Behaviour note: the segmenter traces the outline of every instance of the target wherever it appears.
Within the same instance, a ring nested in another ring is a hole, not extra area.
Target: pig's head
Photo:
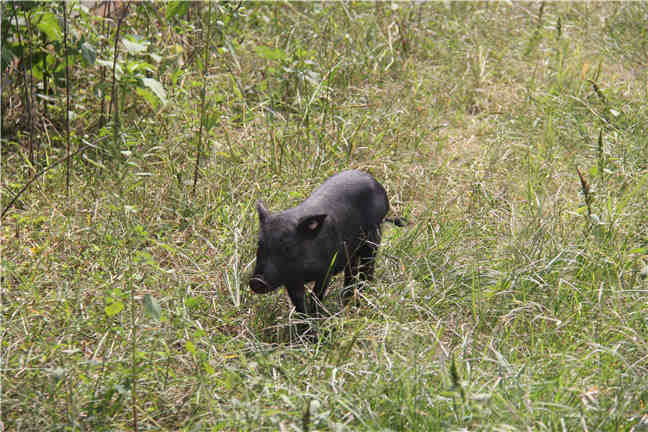
[[[267,293],[273,291],[282,285],[302,284],[308,280],[313,280],[313,274],[318,272],[313,267],[320,267],[317,262],[322,260],[318,256],[317,238],[321,231],[326,218],[326,214],[299,215],[293,211],[289,211],[272,214],[265,208],[262,202],[258,200],[257,207],[260,225],[256,263],[253,275],[249,282],[251,290],[256,293]]]

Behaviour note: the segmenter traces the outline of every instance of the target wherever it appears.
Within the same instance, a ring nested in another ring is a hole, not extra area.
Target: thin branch
[[[64,28],[64,39],[65,61],[66,67],[65,71],[66,77],[66,111],[65,115],[66,123],[66,144],[67,148],[66,175],[66,197],[69,197],[70,181],[70,166],[71,158],[69,157],[70,153],[70,121],[69,117],[70,107],[70,92],[69,61],[67,40],[68,38],[68,23],[66,1],[63,4]]]
[[[30,60],[30,76],[32,85],[28,85],[27,76],[27,66],[25,61],[20,62],[23,75],[23,80],[24,84],[23,91],[23,95],[25,108],[26,122],[30,127],[29,142],[29,159],[32,166],[34,162],[33,139],[33,131],[32,110],[31,108],[33,101],[32,95],[33,91],[33,83],[31,59],[31,48],[32,44],[31,33],[31,21],[27,19],[26,13],[23,9],[23,16],[27,25],[30,30],[29,35],[30,50],[28,50],[22,39],[22,33],[19,28],[17,12],[14,4],[12,1],[11,5],[16,28],[16,32],[18,36],[19,45],[23,48],[24,52],[28,52]]]
[[[136,406],[137,396],[136,390],[137,388],[137,358],[136,354],[137,340],[137,329],[135,315],[135,287],[131,279],[129,279],[129,285],[131,308],[131,324],[132,328],[131,345],[132,378],[131,393],[133,416],[133,431],[138,432],[138,427]]]
[[[101,111],[99,120],[99,124],[98,128],[101,129],[105,124],[106,110],[105,103],[106,93],[103,89],[103,84],[105,83],[106,73],[106,68],[101,67],[101,82],[100,86],[101,90]],[[101,29],[100,34],[104,35],[104,34],[106,31],[106,18],[110,9],[111,3],[107,3],[107,7],[103,8],[103,18],[101,22]],[[105,48],[105,41],[108,40],[108,35],[105,35],[107,37],[102,37],[101,40],[100,52],[103,52]]]
[[[201,92],[200,123],[197,144],[197,151],[192,192],[192,196],[195,196],[199,170],[200,161],[200,157],[202,150],[202,134],[205,121],[205,113],[206,85],[208,69],[208,47],[210,36],[211,6],[213,4],[209,1],[209,5],[207,18],[206,31],[203,31],[203,48],[204,52],[203,69],[203,80]]]
[[[119,124],[118,103],[118,95],[116,75],[116,67],[118,55],[118,44],[119,36],[122,20],[118,19],[117,27],[115,35],[113,53],[112,78],[111,103],[109,106],[108,116],[113,115],[113,107],[114,109],[114,115],[112,128],[113,132],[113,158],[116,158],[117,154],[118,128]]]
[[[118,97],[119,90],[117,87],[116,72],[116,68],[118,56],[118,42],[122,23],[128,12],[130,2],[128,2],[123,10],[117,12],[118,16],[117,27],[115,35],[112,73],[112,85],[111,104],[109,110],[109,115],[113,114],[113,157],[115,161],[119,154],[118,149],[118,138],[120,126],[119,114]],[[112,109],[114,106],[114,113],[112,113]]]

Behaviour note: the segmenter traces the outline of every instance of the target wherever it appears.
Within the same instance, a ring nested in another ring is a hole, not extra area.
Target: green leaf
[[[96,62],[99,66],[102,66],[108,68],[111,72],[113,67],[113,63],[114,62],[105,60],[99,59],[97,59]],[[118,79],[122,76],[123,72],[121,66],[117,63],[115,70],[115,74],[117,79]]]
[[[39,93],[38,93],[36,94],[37,98],[53,103],[55,103],[59,100],[55,97]]]
[[[640,270],[640,274],[639,274],[641,279],[645,279],[648,278],[648,265],[646,265]]]
[[[192,309],[199,306],[203,301],[202,297],[189,297],[185,299],[186,306]]]
[[[37,80],[42,80],[44,76],[44,63],[43,61],[39,61],[34,63],[33,63],[32,67],[31,72]]]
[[[38,22],[37,27],[40,31],[46,35],[48,41],[58,41],[62,40],[62,32],[60,26],[59,26],[57,17],[53,14],[48,12],[42,14],[40,19]]]
[[[166,18],[168,19],[172,18],[176,16],[183,16],[187,13],[189,6],[189,1],[171,1],[167,4],[166,13]]]
[[[109,305],[105,307],[105,313],[110,317],[114,316],[121,312],[123,310],[124,306],[122,302],[118,301],[114,301]]]
[[[146,50],[148,43],[140,43],[136,42],[126,39],[122,39],[122,44],[123,42],[124,46],[128,53],[132,54],[136,54],[140,53],[145,50]]]
[[[162,59],[162,57],[158,55],[153,53],[149,53],[150,58],[155,62],[158,63],[160,63]]]
[[[142,78],[142,84],[149,89],[159,98],[163,105],[166,105],[167,101],[166,97],[166,93],[161,83],[155,79],[149,78]]]
[[[85,42],[81,45],[81,49],[82,55],[85,60],[89,65],[93,65],[95,63],[96,59],[96,51],[93,45],[90,44],[86,42]]]
[[[188,340],[185,345],[186,350],[192,354],[196,355],[196,349],[195,344]]]
[[[156,109],[160,104],[160,100],[151,92],[145,89],[141,88],[136,88],[135,91],[138,95],[145,99],[151,106],[152,107]]]
[[[160,321],[161,314],[161,310],[160,305],[156,298],[147,293],[144,297],[144,307],[146,312],[153,318],[157,321]]]
[[[282,50],[278,48],[271,48],[263,45],[255,46],[255,52],[260,56],[268,60],[283,60],[288,58],[288,55]]]
[[[133,74],[138,71],[147,71],[152,72],[155,70],[153,66],[148,63],[144,62],[128,62],[126,66],[126,70],[127,70],[129,74]]]
[[[57,381],[58,381],[64,378],[67,372],[67,370],[61,367],[57,367],[55,368],[45,370]]]

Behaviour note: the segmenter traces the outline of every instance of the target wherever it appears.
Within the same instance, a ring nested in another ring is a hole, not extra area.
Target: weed
[[[67,34],[59,26],[61,3],[3,3],[2,227],[1,422],[6,430],[610,430],[639,430],[646,424],[648,333],[646,295],[648,159],[645,59],[645,3],[259,3],[140,3],[101,13],[78,3],[66,3]],[[262,195],[274,209],[294,206],[331,174],[351,167],[370,171],[386,187],[393,211],[411,222],[400,230],[385,226],[374,281],[359,291],[358,305],[342,306],[340,279],[334,279],[323,306],[330,314],[316,322],[319,339],[304,343],[293,331],[296,320],[283,290],[262,297],[251,294],[246,282],[253,265],[257,225],[253,202]],[[69,79],[63,75],[64,53],[69,55]],[[70,110],[63,90],[69,82]],[[70,151],[64,132],[69,123]]]

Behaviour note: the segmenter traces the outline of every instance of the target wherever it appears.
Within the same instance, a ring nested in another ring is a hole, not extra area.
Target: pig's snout
[[[274,287],[265,281],[262,276],[257,274],[252,277],[249,282],[249,285],[252,291],[258,294],[263,294],[268,293],[275,290],[278,287]]]

